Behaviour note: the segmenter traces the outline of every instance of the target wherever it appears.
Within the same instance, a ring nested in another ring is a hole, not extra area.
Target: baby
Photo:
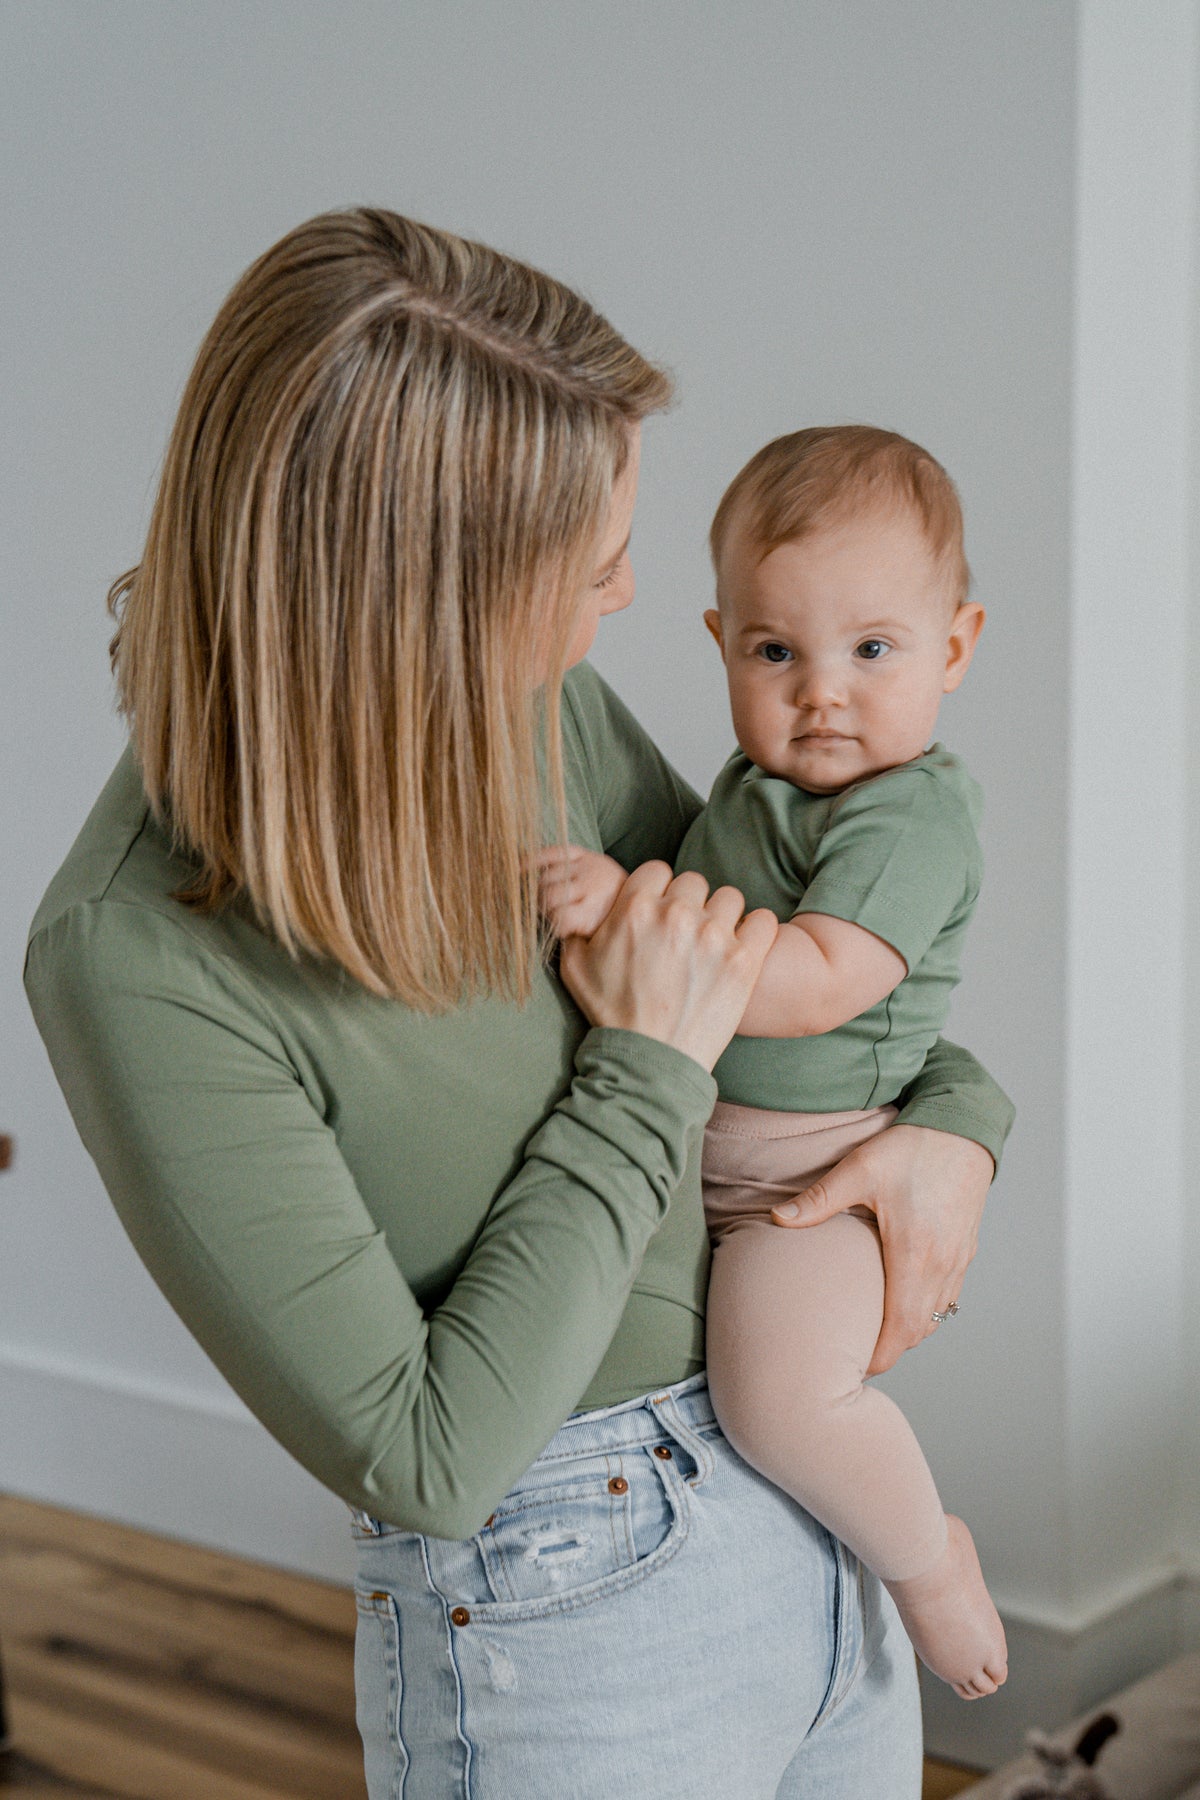
[[[704,617],[725,661],[738,746],[685,839],[675,867],[742,890],[747,908],[770,907],[782,926],[735,1038],[715,1069],[720,1096],[704,1142],[705,1210],[714,1247],[706,1353],[714,1407],[727,1437],[747,1459],[843,1540],[888,1586],[921,1659],[966,1699],[994,1692],[1007,1675],[1005,1638],[965,1524],[945,1514],[919,1444],[898,1407],[864,1380],[882,1322],[884,1278],[878,1227],[865,1207],[792,1232],[771,1224],[771,1211],[897,1117],[896,1100],[920,1068],[943,1023],[981,873],[978,790],[958,759],[931,740],[942,695],[962,682],[985,618],[969,599],[959,500],[949,476],[925,450],[890,432],[859,426],[804,430],[768,443],[732,481],[710,532],[719,604]],[[543,904],[559,935],[591,935],[626,878],[613,859],[572,847],[543,878]],[[945,1295],[937,1323],[957,1310],[957,1296]]]

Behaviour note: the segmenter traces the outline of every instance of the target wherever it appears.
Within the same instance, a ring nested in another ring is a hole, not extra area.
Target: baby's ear
[[[954,691],[961,683],[969,666],[986,619],[984,608],[978,602],[965,602],[958,608],[951,625],[947,643],[947,657],[943,691],[947,693]]]
[[[715,609],[708,609],[703,616],[705,625],[716,642],[724,658],[724,648],[720,613]]]

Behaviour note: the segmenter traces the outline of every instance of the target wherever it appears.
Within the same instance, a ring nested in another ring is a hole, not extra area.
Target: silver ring
[[[951,1301],[945,1311],[934,1311],[931,1316],[934,1323],[938,1325],[944,1323],[950,1318],[958,1314],[959,1309],[957,1301]]]

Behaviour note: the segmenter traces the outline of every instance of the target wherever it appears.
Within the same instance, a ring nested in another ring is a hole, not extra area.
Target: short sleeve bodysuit
[[[707,806],[687,832],[676,862],[676,871],[697,870],[714,886],[728,883],[742,890],[748,908],[768,907],[781,921],[812,912],[862,925],[902,955],[909,973],[883,1001],[832,1032],[795,1039],[736,1037],[714,1069],[722,1101],[780,1111],[829,1112],[873,1107],[893,1101],[923,1065],[945,1019],[950,995],[959,978],[962,941],[980,888],[982,858],[977,834],[981,793],[960,759],[937,744],[920,757],[830,795],[815,795],[758,768],[739,749],[718,775]]]

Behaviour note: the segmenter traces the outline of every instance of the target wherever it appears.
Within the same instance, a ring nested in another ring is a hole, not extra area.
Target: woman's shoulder
[[[100,903],[110,897],[139,897],[148,903],[165,898],[189,876],[189,865],[172,854],[170,844],[154,820],[131,747],[125,749],[41,901],[30,928],[31,942],[80,904]]]
[[[573,739],[585,754],[596,752],[615,738],[646,737],[643,729],[616,693],[589,662],[583,661],[566,670],[562,687],[562,716],[565,736],[569,744]]]
[[[118,985],[127,993],[151,989],[193,1001],[216,981],[228,1005],[230,988],[245,992],[248,985],[237,977],[241,956],[229,916],[203,917],[174,897],[196,872],[193,863],[176,849],[150,807],[131,748],[122,755],[42,899],[30,927],[25,979],[32,999],[43,984],[60,993],[100,992]]]

